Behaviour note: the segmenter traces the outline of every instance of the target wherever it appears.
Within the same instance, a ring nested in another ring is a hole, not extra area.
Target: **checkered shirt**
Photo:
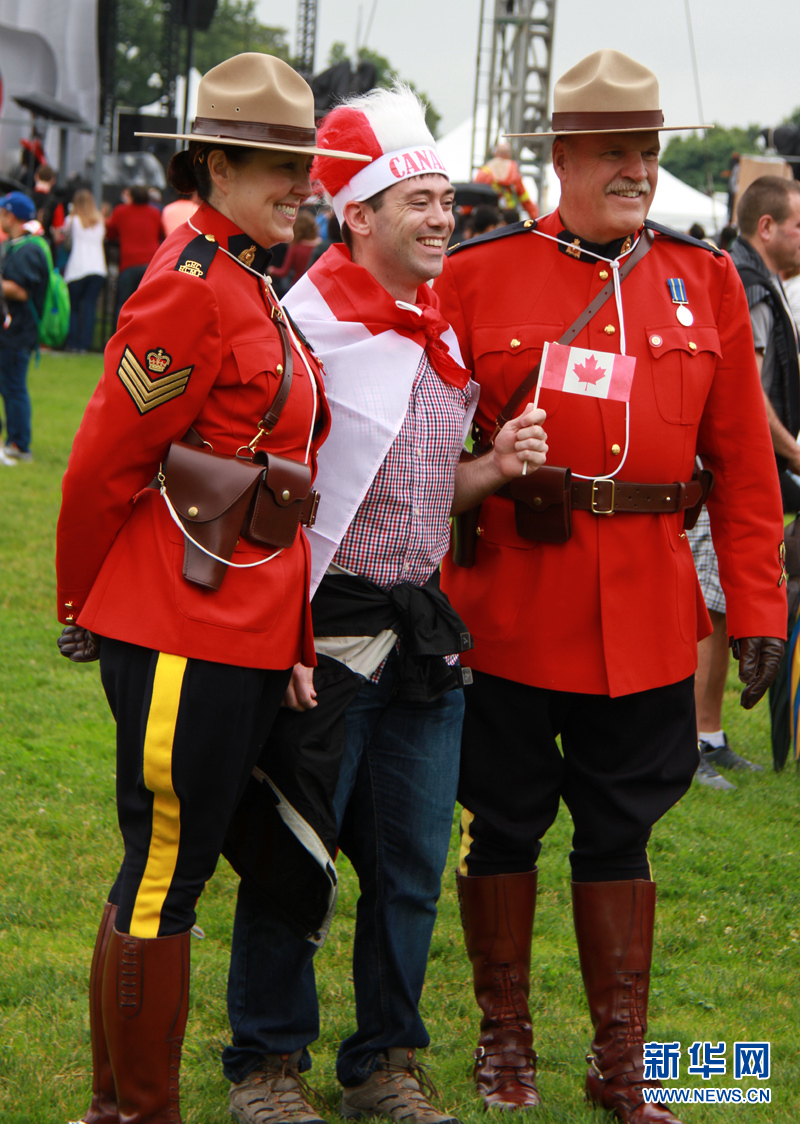
[[[399,432],[338,548],[334,562],[386,589],[404,582],[422,586],[439,565],[448,547],[450,534],[449,517],[453,493],[455,469],[461,452],[465,417],[472,396],[468,386],[462,390],[445,383],[433,370],[424,352],[413,384],[406,417]]]

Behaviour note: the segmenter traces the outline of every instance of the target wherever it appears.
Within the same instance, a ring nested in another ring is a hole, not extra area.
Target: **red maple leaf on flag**
[[[599,365],[592,354],[583,364],[576,364],[574,368],[574,373],[579,382],[587,384],[587,390],[589,384],[595,385],[608,374],[606,369]]]

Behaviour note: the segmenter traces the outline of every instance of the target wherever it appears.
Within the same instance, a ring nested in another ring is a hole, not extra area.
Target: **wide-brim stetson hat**
[[[553,111],[550,132],[504,134],[508,136],[541,137],[577,134],[660,130],[673,131],[708,127],[704,125],[666,125],[660,105],[658,80],[652,71],[628,56],[614,49],[601,49],[587,56],[568,71],[556,82],[553,95]]]
[[[307,82],[289,65],[275,56],[254,52],[246,52],[230,58],[208,71],[199,82],[196,114],[191,133],[138,132],[137,136],[167,138],[316,155],[321,155],[368,162],[370,158],[361,154],[317,147],[313,93]]]

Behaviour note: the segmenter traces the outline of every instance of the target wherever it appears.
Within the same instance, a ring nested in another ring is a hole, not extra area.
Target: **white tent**
[[[727,219],[726,211],[719,203],[681,181],[664,168],[660,168],[656,194],[648,217],[652,220],[685,232],[695,222],[701,223],[708,235],[721,228]],[[437,142],[437,148],[453,181],[470,181],[471,175],[472,120],[470,117]],[[542,214],[556,208],[560,194],[560,183],[550,163],[546,175],[546,198],[539,203]],[[526,185],[532,198],[538,198],[535,182],[526,179]]]

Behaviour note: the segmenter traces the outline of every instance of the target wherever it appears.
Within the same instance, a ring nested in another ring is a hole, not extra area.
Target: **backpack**
[[[28,303],[37,326],[39,345],[46,347],[60,349],[67,337],[70,321],[70,301],[68,287],[62,275],[54,268],[50,248],[43,236],[30,235],[18,241],[17,246],[32,242],[38,245],[44,255],[48,271],[48,281],[43,308],[40,316],[31,298]]]

